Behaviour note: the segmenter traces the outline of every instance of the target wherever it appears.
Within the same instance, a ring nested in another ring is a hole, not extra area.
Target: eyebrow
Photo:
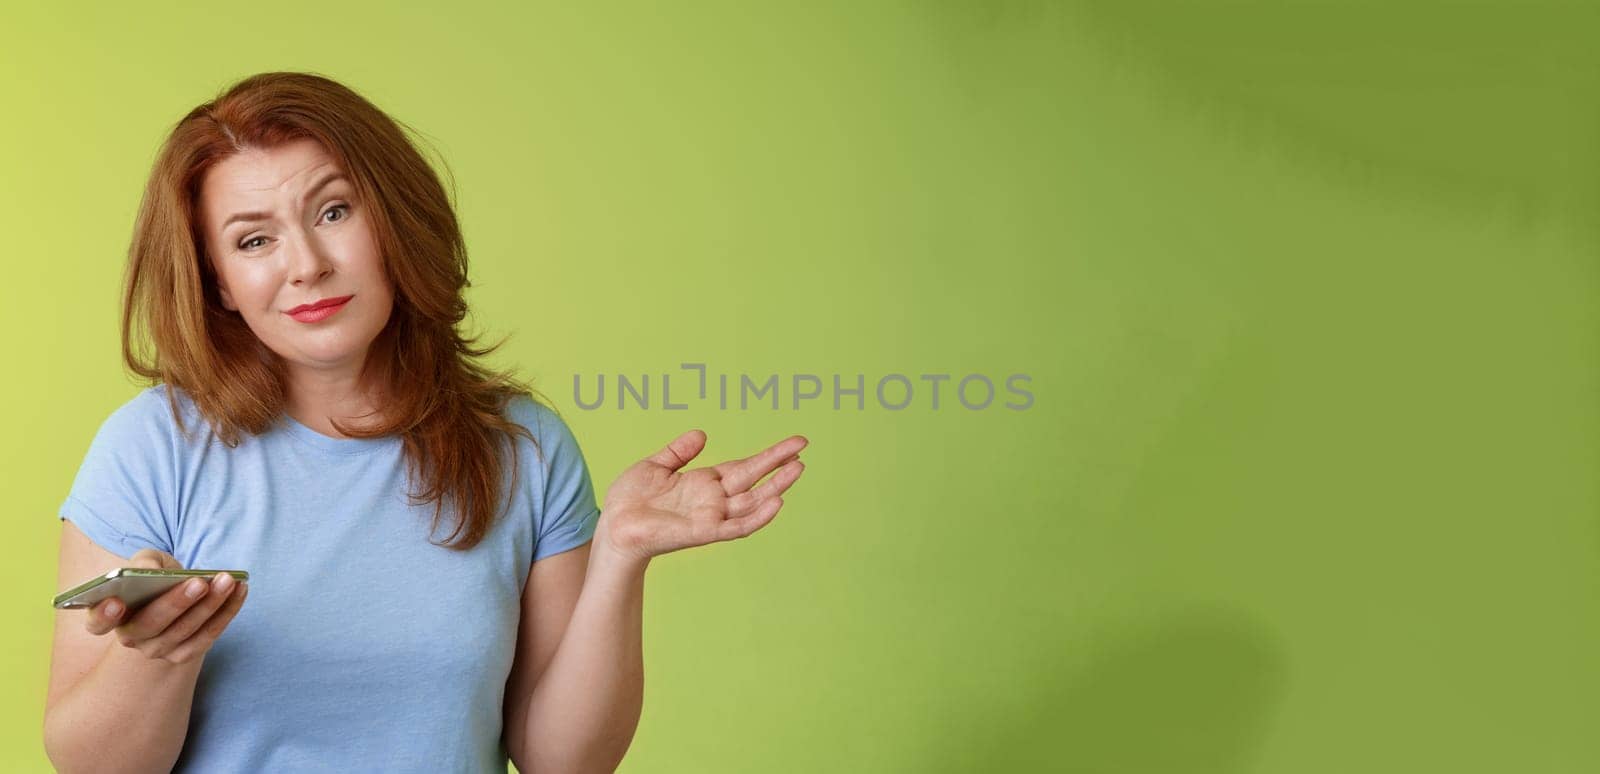
[[[233,214],[224,222],[218,231],[224,231],[235,222],[244,221],[261,221],[270,220],[271,214],[262,212],[246,212]],[[330,173],[317,182],[302,198],[302,202],[310,199],[318,193],[321,189],[334,182],[340,180],[348,181],[344,174],[336,171]]]

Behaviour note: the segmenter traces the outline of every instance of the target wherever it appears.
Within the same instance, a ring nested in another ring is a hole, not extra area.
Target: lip
[[[325,298],[309,304],[303,304],[287,311],[287,315],[300,322],[315,322],[325,319],[338,311],[350,300],[355,296],[348,295],[340,297]]]
[[[322,307],[334,307],[356,297],[354,296],[339,296],[322,300],[299,305],[288,311],[292,315],[297,315],[302,312],[309,312],[313,309],[322,309]]]

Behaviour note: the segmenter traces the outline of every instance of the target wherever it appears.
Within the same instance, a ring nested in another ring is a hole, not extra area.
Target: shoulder
[[[91,467],[108,465],[120,469],[154,472],[175,471],[188,467],[193,460],[205,458],[219,442],[210,423],[187,393],[181,389],[159,384],[143,389],[111,411],[99,424],[88,447],[85,463]]]
[[[176,437],[179,416],[188,428],[191,420],[201,418],[193,402],[184,390],[164,384],[158,384],[153,387],[147,387],[115,408],[101,423],[101,435],[152,437]]]
[[[518,394],[511,397],[506,404],[505,415],[507,419],[527,429],[534,439],[539,457],[546,459],[572,454],[580,454],[577,440],[569,424],[556,409],[525,394]],[[518,438],[518,444],[527,445],[527,439]]]
[[[106,441],[164,441],[181,439],[183,430],[193,434],[206,431],[207,427],[193,400],[180,388],[158,384],[144,389],[112,411],[101,424],[98,435]]]
[[[530,395],[523,393],[519,393],[509,397],[506,404],[505,413],[507,419],[536,433],[543,424],[548,421],[547,417],[554,415],[554,411],[543,403],[536,400]]]

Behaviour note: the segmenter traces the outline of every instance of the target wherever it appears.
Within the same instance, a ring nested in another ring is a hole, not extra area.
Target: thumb
[[[153,548],[146,548],[138,551],[131,557],[129,566],[148,569],[183,569],[182,564],[169,554]]]
[[[646,458],[646,461],[663,466],[673,471],[677,471],[689,462],[703,450],[707,439],[704,432],[696,429],[686,432],[675,439],[660,451]]]

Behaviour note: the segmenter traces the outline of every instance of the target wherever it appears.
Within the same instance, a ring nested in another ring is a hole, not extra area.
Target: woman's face
[[[371,228],[370,218],[334,158],[316,141],[302,138],[270,149],[246,149],[212,165],[201,181],[199,213],[223,306],[239,313],[256,336],[291,367],[359,375],[370,345],[387,323],[393,306],[393,294]],[[336,303],[317,310],[305,307]]]

